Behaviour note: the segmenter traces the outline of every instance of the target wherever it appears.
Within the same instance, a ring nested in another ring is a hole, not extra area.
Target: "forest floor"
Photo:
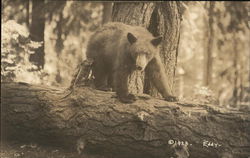
[[[53,147],[42,146],[35,144],[26,144],[18,142],[1,142],[0,155],[1,158],[81,158],[85,157],[83,155],[79,155],[77,152],[73,153],[74,152],[67,152],[62,149],[57,148]]]
[[[66,151],[61,148],[51,147],[53,146],[47,146],[35,144],[29,144],[21,143],[16,141],[13,141],[9,142],[1,142],[0,151],[0,158],[107,158],[106,156],[102,155],[94,155],[85,153],[79,154],[75,151]]]

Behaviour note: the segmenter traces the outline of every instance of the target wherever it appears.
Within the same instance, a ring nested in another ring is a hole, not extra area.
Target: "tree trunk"
[[[234,74],[234,82],[233,97],[233,104],[235,107],[239,107],[241,103],[243,98],[243,73],[244,69],[242,65],[244,63],[242,59],[242,55],[243,56],[241,51],[239,51],[238,46],[239,44],[237,43],[241,40],[237,37],[237,34],[234,30],[233,34],[234,46],[234,56],[233,60]]]
[[[59,20],[58,20],[56,29],[57,31],[57,38],[55,46],[55,48],[57,56],[57,65],[56,63],[57,73],[55,79],[57,83],[62,84],[62,79],[61,75],[60,66],[59,62],[62,62],[58,59],[60,59],[62,52],[62,51],[64,47],[62,36],[63,36],[63,29],[62,31],[63,25],[63,13],[61,13],[63,12],[59,13]],[[65,2],[61,2],[60,6],[61,5],[65,5]]]
[[[30,0],[27,0],[26,5],[26,11],[27,11],[26,15],[26,19],[27,27],[30,28]]]
[[[67,91],[60,89],[47,88],[39,86],[34,86],[24,83],[2,83],[2,95],[1,100],[3,136],[10,139],[32,141],[49,144],[54,144],[68,148],[79,148],[85,146],[83,153],[98,153],[108,157],[125,158],[161,158],[181,156],[185,158],[189,157],[194,158],[221,158],[230,157],[245,158],[250,155],[250,120],[249,111],[235,111],[210,105],[203,105],[192,103],[172,103],[152,98],[148,99],[144,97],[132,104],[121,104],[115,97],[114,92],[107,92],[99,91],[88,87],[78,88],[76,86],[70,95],[66,95]],[[208,142],[218,143],[218,145],[210,143]],[[177,144],[173,144],[175,140]]]
[[[45,8],[45,4],[44,0],[32,0],[32,19],[30,31],[31,36],[31,40],[41,42],[43,42],[42,46],[35,50],[35,53],[30,55],[30,61],[35,64],[38,68],[39,69],[43,69],[45,61],[44,59],[45,55],[44,50],[44,37],[45,19],[45,11],[44,13]]]
[[[113,15],[112,17],[113,21],[117,21],[132,25],[137,25],[145,27],[155,36],[159,36],[159,35],[163,36],[163,41],[161,45],[161,51],[160,53],[162,58],[162,62],[164,63],[166,69],[166,73],[168,78],[168,83],[172,88],[173,86],[176,65],[177,61],[177,56],[180,28],[180,16],[178,8],[177,2],[145,2],[144,3],[140,2],[136,3],[137,2],[131,3],[132,2],[126,3],[115,3],[113,7]],[[135,93],[145,93],[149,94],[153,96],[159,96],[159,93],[150,85],[152,85],[148,79],[147,74],[147,69],[145,75],[145,83],[144,80],[144,73],[136,72],[132,75],[129,83],[131,91]]]
[[[103,2],[103,10],[102,23],[104,24],[110,21],[112,13],[112,2]]]
[[[213,55],[214,39],[214,20],[215,16],[214,11],[214,7],[216,2],[211,1],[207,3],[209,3],[208,14],[208,27],[207,36],[208,38],[207,51],[205,55],[205,63],[204,80],[204,84],[205,86],[209,86],[212,82],[212,72],[213,58],[212,53]]]

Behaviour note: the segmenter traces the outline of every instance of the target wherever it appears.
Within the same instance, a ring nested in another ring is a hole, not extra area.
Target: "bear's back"
[[[152,39],[153,37],[151,33],[145,28],[140,26],[135,26],[129,25],[119,22],[110,22],[105,25],[98,31],[96,32],[105,32],[105,31],[109,32],[109,36],[115,36],[113,37],[124,39],[128,42],[127,39],[127,34],[130,33],[131,33],[136,36],[138,40],[148,39]],[[112,32],[114,32],[114,34],[111,33]]]
[[[145,28],[140,26],[135,26],[129,25],[119,22],[112,22],[105,24],[105,25],[97,30],[96,33],[101,33],[106,32],[111,33],[108,35],[112,36],[113,35],[112,32],[116,32],[123,33],[125,36],[129,32],[135,35],[139,38],[148,37],[152,38],[152,34]]]
[[[152,34],[146,29],[142,27],[138,26],[133,26],[118,22],[112,22],[106,24],[97,30],[91,37],[88,44],[87,53],[87,57],[90,58],[94,58],[97,56],[101,56],[105,58],[105,56],[115,58],[116,54],[125,50],[129,43],[127,39],[127,35],[129,32],[133,34],[137,37],[138,40],[142,40],[151,39],[153,38]]]

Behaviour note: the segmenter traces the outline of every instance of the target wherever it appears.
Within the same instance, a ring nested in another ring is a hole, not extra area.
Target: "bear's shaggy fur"
[[[161,42],[162,38],[160,37],[153,37],[151,33],[146,29],[142,27],[136,26],[132,26],[117,22],[113,22],[105,25],[96,31],[91,37],[89,41],[86,54],[88,59],[93,59],[93,74],[95,78],[94,81],[96,88],[102,90],[108,90],[110,86],[115,90],[120,100],[125,103],[133,103],[136,99],[133,94],[129,94],[128,89],[128,78],[131,73],[136,70],[143,71],[147,67],[152,82],[165,99],[169,101],[175,101],[178,99],[171,95],[169,88],[166,82],[167,79],[165,74],[164,67],[160,59],[158,46]]]

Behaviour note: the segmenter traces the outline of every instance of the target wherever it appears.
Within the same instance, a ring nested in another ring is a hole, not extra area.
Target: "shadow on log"
[[[230,158],[230,156],[240,158],[250,156],[250,116],[248,111],[235,111],[211,105],[203,105],[192,103],[172,103],[161,100],[143,96],[133,104],[123,104],[117,100],[115,93],[99,91],[88,87],[74,88],[71,93],[67,90],[31,85],[24,83],[2,83],[1,94],[2,118],[3,136],[10,139],[31,141],[53,145],[61,146],[67,149],[71,149],[75,151],[106,155],[107,157],[126,158],[157,158],[180,157],[184,158],[188,157],[195,158]]]

